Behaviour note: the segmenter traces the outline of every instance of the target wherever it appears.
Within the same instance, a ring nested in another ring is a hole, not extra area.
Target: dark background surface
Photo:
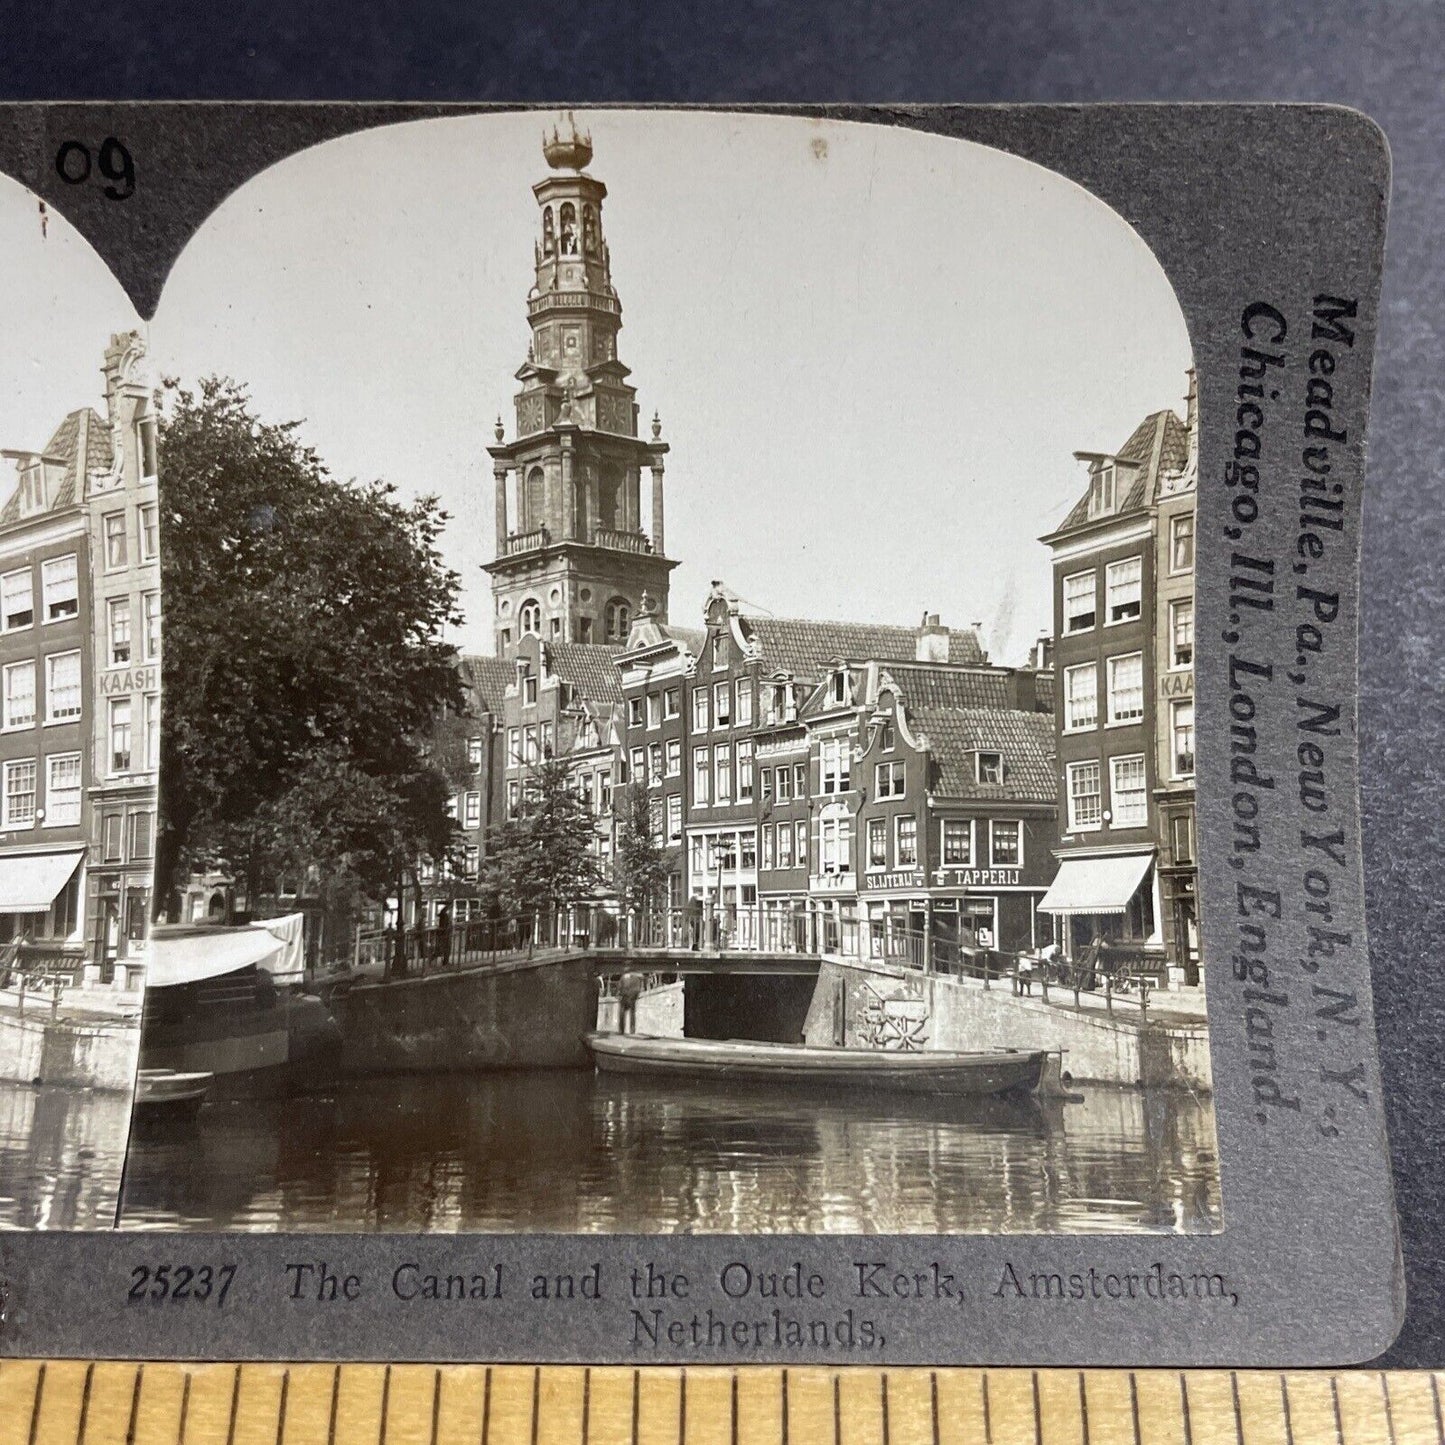
[[[1428,0],[1382,0],[1166,5],[1130,0],[956,0],[940,3],[633,3],[605,0],[551,6],[412,3],[34,4],[0,0],[0,99],[292,99],[794,101],[1316,100],[1351,104],[1374,116],[1391,140],[1395,170],[1366,501],[1361,719],[1366,860],[1377,1012],[1410,1300],[1406,1326],[1387,1362],[1412,1366],[1445,1365],[1445,922],[1440,882],[1445,729],[1445,561],[1445,251],[1445,6]],[[1228,155],[1220,166],[1249,166],[1249,155]]]

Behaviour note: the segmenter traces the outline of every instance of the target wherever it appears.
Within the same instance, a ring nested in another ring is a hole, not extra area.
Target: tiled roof
[[[1188,455],[1188,438],[1185,425],[1173,410],[1165,410],[1152,414],[1140,423],[1116,455],[1119,460],[1141,463],[1133,472],[1132,483],[1111,516],[1119,516],[1149,506],[1155,498],[1160,480],[1164,474],[1184,468]],[[1062,532],[1081,525],[1088,521],[1089,488],[1084,493],[1065,519],[1056,530]]]
[[[560,642],[548,642],[546,646],[551,672],[574,686],[579,694],[588,701],[601,704],[621,703],[622,697],[619,672],[614,660],[626,649],[620,646]]]
[[[513,665],[501,658],[488,655],[466,655],[461,658],[464,682],[471,688],[479,706],[496,716],[501,716],[505,688],[514,675]]]
[[[1035,674],[1036,695],[1041,709],[1052,713],[1055,701],[1055,680],[1053,672],[1040,672]]]
[[[839,658],[861,661],[908,661],[916,658],[919,629],[890,625],[745,616],[740,619],[745,633],[757,644],[763,664],[768,670],[785,672],[804,679],[820,679],[832,661]],[[970,629],[949,629],[949,662],[982,664],[987,660],[976,633]]]
[[[1053,721],[1048,715],[1018,711],[927,706],[909,714],[912,724],[927,735],[937,773],[933,791],[945,797],[1051,803],[1057,798]],[[1001,753],[1004,766],[1004,781],[1000,784],[977,783],[975,755],[981,750]]]
[[[113,457],[108,426],[92,408],[83,408],[67,415],[43,449],[45,457],[64,462],[64,473],[50,496],[47,511],[59,511],[84,499],[83,477],[88,471],[109,468]],[[0,527],[20,520],[20,496],[18,486],[0,509]],[[79,456],[83,446],[85,457]]]
[[[931,706],[988,709],[1006,709],[1010,707],[1009,680],[1003,673],[980,670],[926,665],[906,666],[895,663],[885,666],[885,671],[897,686],[905,707],[912,711]]]

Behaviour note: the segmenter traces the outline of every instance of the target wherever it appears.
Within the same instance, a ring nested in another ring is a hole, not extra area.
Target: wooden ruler
[[[729,1368],[215,1364],[7,1361],[0,1364],[0,1441],[22,1445],[331,1445],[752,1445],[1158,1445],[1445,1445],[1440,1378],[1428,1372],[1315,1372],[1008,1369]]]

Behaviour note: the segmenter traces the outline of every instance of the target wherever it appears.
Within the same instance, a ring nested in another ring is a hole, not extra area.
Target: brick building
[[[1186,426],[1172,410],[1146,417],[1116,454],[1076,453],[1088,469],[1088,487],[1062,524],[1045,538],[1053,560],[1059,827],[1058,874],[1040,908],[1054,919],[1058,940],[1072,957],[1099,938],[1108,939],[1122,954],[1163,966],[1162,904],[1158,863],[1158,672],[1159,584],[1158,507],[1165,479],[1184,471],[1189,453]]]

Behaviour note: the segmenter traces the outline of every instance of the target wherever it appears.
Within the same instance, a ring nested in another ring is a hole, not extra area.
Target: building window
[[[651,693],[647,695],[647,725],[649,729],[658,728],[661,724],[661,694]]]
[[[835,795],[848,791],[850,786],[851,748],[847,738],[824,739],[820,748],[820,792],[825,795]]]
[[[110,656],[110,666],[120,666],[128,664],[131,659],[131,604],[129,598],[121,597],[109,599],[108,606]]]
[[[652,785],[659,785],[664,775],[664,756],[662,744],[654,741],[649,747],[648,753],[649,773],[649,780]]]
[[[852,825],[851,818],[844,816],[823,819],[820,824],[821,873],[830,876],[852,871]]]
[[[600,812],[605,813],[610,812],[612,805],[612,783],[610,770],[602,770],[597,775],[597,785],[598,807]]]
[[[540,723],[540,733],[541,755],[543,759],[551,758],[554,754],[554,724],[548,720]]]
[[[880,818],[869,819],[867,841],[867,868],[873,870],[882,870],[887,868],[887,820]]]
[[[81,670],[81,656],[78,650],[64,653],[53,654],[46,659],[46,722],[62,721],[81,717],[82,711]]]
[[[1193,512],[1175,515],[1171,520],[1170,531],[1170,571],[1176,574],[1192,571],[1194,565],[1195,519]]]
[[[32,827],[35,823],[37,763],[32,759],[7,762],[4,766],[3,827],[8,828]]]
[[[1142,559],[1138,556],[1109,564],[1106,570],[1106,618],[1109,625],[1138,619],[1141,615],[1142,599]]]
[[[1192,814],[1185,812],[1171,815],[1171,833],[1173,860],[1176,865],[1190,865],[1194,860],[1194,831]]]
[[[110,572],[124,568],[128,562],[127,531],[127,520],[124,512],[116,512],[105,515],[103,519],[103,539],[105,562],[105,571]]]
[[[740,740],[737,744],[737,793],[739,801],[751,800],[754,792],[754,746],[752,740]]]
[[[1099,466],[1092,474],[1088,499],[1087,516],[1091,519],[1114,512],[1116,505],[1116,469],[1112,463],[1106,463]]]
[[[804,821],[800,821],[795,824],[795,840],[796,846],[795,865],[801,868],[806,867],[808,860],[808,824]]]
[[[760,794],[762,803],[767,806],[772,800],[774,788],[774,773],[772,769],[764,767],[760,772]]]
[[[749,678],[738,679],[735,688],[735,723],[740,727],[752,725],[754,713],[752,685]]]
[[[666,739],[665,747],[666,777],[680,777],[681,771],[682,744],[680,739],[676,738]]]
[[[107,863],[116,863],[124,861],[124,819],[121,813],[109,813],[104,816],[102,831],[102,849],[103,861]]]
[[[1064,598],[1063,611],[1064,633],[1069,634],[1091,630],[1097,622],[1096,571],[1090,570],[1065,577],[1063,585]]]
[[[484,739],[479,736],[468,737],[467,744],[467,759],[469,767],[474,771],[480,771],[484,760]]]
[[[911,815],[897,817],[895,838],[896,860],[898,868],[911,868],[916,866],[918,860],[917,845],[917,819]]]
[[[520,793],[520,783],[516,780],[509,780],[506,786],[506,801],[507,817],[514,819],[519,815]]]
[[[159,657],[161,637],[161,620],[160,595],[156,592],[144,593],[142,598],[144,633],[145,661],[154,661]]]
[[[972,822],[968,819],[945,819],[942,823],[942,861],[946,866],[967,867],[972,865]]]
[[[481,793],[477,791],[468,791],[465,796],[464,813],[463,823],[465,828],[473,831],[481,826]]]
[[[1068,764],[1067,772],[1068,806],[1069,827],[1071,831],[1092,830],[1100,828],[1102,823],[1101,779],[1100,764],[1095,761]]]
[[[695,687],[692,692],[692,724],[695,731],[706,731],[708,727],[708,710],[707,689],[703,687]]]
[[[694,748],[694,786],[693,801],[698,806],[706,806],[709,801],[710,791],[711,763],[708,747]]]
[[[664,800],[660,797],[654,797],[649,800],[648,809],[649,831],[650,836],[655,843],[661,844],[664,840],[664,829],[665,825],[664,810]]]
[[[793,765],[794,795],[800,799],[806,798],[808,789],[807,778],[807,761],[799,761]]]
[[[521,738],[521,729],[517,727],[510,727],[507,732],[508,766],[520,766],[523,762]]]
[[[138,811],[129,814],[130,830],[130,856],[132,860],[141,861],[151,858],[153,843],[153,815],[147,811]]]
[[[51,756],[47,759],[46,826],[73,826],[79,824],[81,817],[81,758],[79,753]]]
[[[628,725],[636,730],[644,726],[644,699],[640,696],[635,696],[628,699]]]
[[[1179,700],[1171,705],[1171,722],[1173,773],[1174,778],[1192,777],[1195,770],[1194,741],[1194,704],[1192,700]]]
[[[794,830],[791,824],[781,824],[778,828],[777,851],[778,868],[790,868],[794,866]]]
[[[791,768],[787,765],[782,765],[776,769],[777,798],[780,803],[791,801],[793,795]]]
[[[156,560],[158,553],[158,514],[156,504],[147,504],[140,507],[138,512],[139,520],[139,533],[141,562],[148,562]]]
[[[32,659],[5,666],[3,676],[3,726],[8,729],[34,726],[36,718],[36,684],[35,663]]]
[[[731,690],[727,682],[718,682],[714,688],[714,727],[723,728],[729,726],[731,721]]]
[[[7,632],[32,625],[34,619],[33,581],[31,569],[29,567],[4,574],[0,579],[0,631]]]
[[[665,689],[663,695],[663,714],[665,719],[676,719],[680,713],[680,689],[676,685]]]
[[[720,804],[732,801],[732,749],[730,744],[720,743],[714,748],[715,800]]]
[[[667,838],[669,843],[678,843],[682,837],[682,799],[680,794],[672,794],[667,797],[666,803],[667,815]]]
[[[518,616],[520,632],[521,636],[540,635],[541,629],[541,607],[537,599],[525,599],[520,608]]]
[[[158,769],[161,738],[159,716],[159,693],[145,695],[143,704],[145,727],[145,767],[153,772]]]
[[[613,598],[606,605],[604,616],[605,621],[606,641],[613,643],[620,643],[626,640],[630,627],[630,606],[623,598]]]
[[[630,771],[630,781],[637,785],[645,785],[647,781],[646,758],[645,749],[641,746],[636,746],[630,749],[629,759]]]
[[[464,875],[469,879],[478,879],[480,872],[480,847],[475,844],[468,844],[464,846],[463,869]]]
[[[880,727],[879,746],[881,751],[892,751],[896,744],[896,731],[894,725],[891,721],[883,721]]]
[[[901,762],[885,762],[875,765],[875,796],[880,799],[903,796],[905,791],[905,764]]]
[[[981,784],[1001,785],[1004,780],[1004,770],[1002,754],[995,751],[979,751],[976,755],[976,781]]]
[[[743,871],[755,872],[757,867],[757,842],[755,830],[746,830],[739,835],[740,857],[740,866]]]
[[[1095,727],[1098,721],[1097,694],[1098,677],[1096,663],[1091,662],[1081,665],[1064,669],[1065,731],[1077,731]]]
[[[109,703],[108,725],[109,739],[109,770],[112,775],[131,772],[132,760],[132,706],[130,697],[112,698]]]
[[[1115,827],[1137,827],[1147,824],[1147,793],[1144,756],[1129,756],[1111,758],[1111,824]]]
[[[1143,718],[1143,682],[1142,653],[1110,657],[1107,662],[1108,678],[1108,720],[1110,724],[1133,722]]]
[[[1178,669],[1191,667],[1193,662],[1194,642],[1194,606],[1192,598],[1173,601],[1170,606],[1171,668]]]
[[[763,870],[773,869],[775,852],[774,826],[770,824],[764,824],[761,830],[761,866]],[[790,831],[790,827],[785,824],[785,830]]]
[[[994,867],[1018,867],[1021,863],[1021,822],[994,820],[990,824],[990,864]]]
[[[42,588],[45,622],[52,622],[77,616],[79,609],[77,558],[74,553],[47,560],[42,563]]]

